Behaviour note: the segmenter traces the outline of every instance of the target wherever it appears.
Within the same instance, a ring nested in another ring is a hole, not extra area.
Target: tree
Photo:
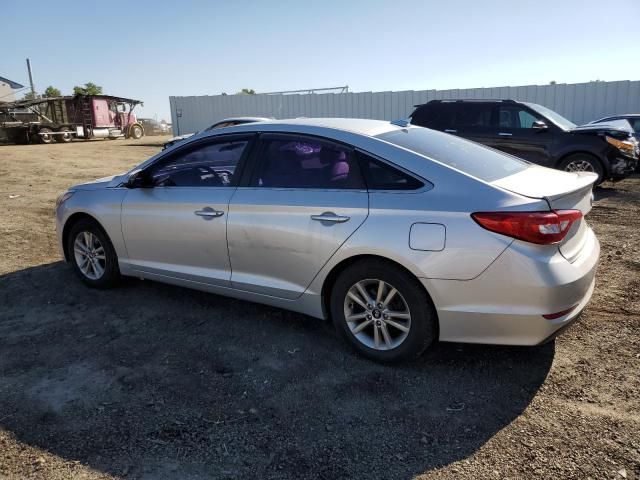
[[[552,85],[556,85],[558,83],[554,80],[553,80],[548,84]]]
[[[86,82],[84,87],[78,86],[74,86],[73,91],[74,95],[102,95],[102,87],[95,84],[91,82]]]
[[[236,93],[239,95],[254,95],[256,94],[255,90],[246,88],[244,88],[239,92]]]
[[[44,93],[44,97],[56,97],[61,96],[61,91],[58,89],[52,86],[48,86],[45,91]]]
[[[40,95],[36,94],[38,93],[34,94],[33,92],[29,91],[23,96],[22,100],[32,100],[40,98]]]

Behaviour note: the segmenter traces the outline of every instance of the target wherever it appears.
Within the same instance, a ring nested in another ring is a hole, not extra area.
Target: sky
[[[100,2],[65,0],[63,8],[52,8],[50,1],[31,0],[24,2],[4,0],[0,2],[3,36],[0,58],[0,75],[28,86],[25,58],[31,58],[36,90],[41,92],[51,84],[69,95],[74,87],[90,81],[102,86],[104,93],[145,101],[141,116],[170,120],[169,96],[233,94],[247,87],[262,92],[330,87],[348,85],[351,92],[461,88],[583,82],[594,80],[640,80],[639,45],[640,0],[499,0],[491,1],[469,0],[305,0],[225,0],[148,0]]]

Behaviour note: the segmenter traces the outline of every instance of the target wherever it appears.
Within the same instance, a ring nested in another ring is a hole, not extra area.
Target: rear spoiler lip
[[[507,185],[502,185],[499,180],[491,182],[492,185],[501,189],[520,196],[523,197],[536,200],[544,200],[550,207],[552,201],[558,200],[584,189],[587,187],[592,188],[598,177],[597,174],[590,172],[575,172],[576,177],[575,183],[571,189],[563,191],[557,194],[536,195],[527,194],[510,187]]]

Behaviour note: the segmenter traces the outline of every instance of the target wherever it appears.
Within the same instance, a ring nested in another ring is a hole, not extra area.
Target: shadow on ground
[[[229,478],[404,478],[468,457],[525,409],[547,376],[554,356],[554,343],[532,349],[438,344],[418,363],[393,366],[379,365],[353,355],[334,335],[331,325],[294,313],[156,283],[130,280],[114,291],[94,291],[82,286],[65,264],[56,263],[0,276],[0,427],[13,432],[20,441],[37,446],[69,460],[77,460],[103,472],[135,478],[194,478],[202,476]]]

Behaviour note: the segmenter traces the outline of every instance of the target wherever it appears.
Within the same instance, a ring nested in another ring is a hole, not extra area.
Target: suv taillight
[[[537,244],[549,245],[561,242],[568,232],[574,222],[582,219],[582,213],[578,210],[557,210],[548,212],[479,212],[471,214],[472,218],[481,226],[488,230],[514,238]]]

